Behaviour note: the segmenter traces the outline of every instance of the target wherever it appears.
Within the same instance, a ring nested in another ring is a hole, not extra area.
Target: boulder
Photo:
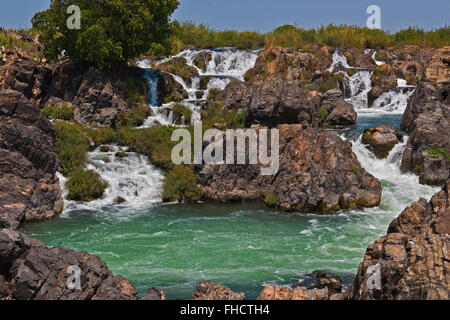
[[[0,273],[6,284],[7,290],[2,291],[7,294],[0,297],[0,299],[17,300],[136,300],[138,295],[136,289],[123,277],[113,275],[104,262],[97,257],[84,252],[77,252],[62,247],[48,248],[41,242],[11,229],[0,229]],[[80,287],[78,290],[76,278],[77,272],[72,270],[80,270]],[[75,283],[73,289],[69,288],[68,283]]]
[[[245,300],[245,294],[241,292],[242,293],[236,293],[232,291],[227,287],[220,284],[208,281],[209,282],[202,282],[198,284],[195,288],[193,293],[192,300]]]
[[[164,293],[161,289],[153,287],[154,288],[150,288],[147,292],[142,298],[141,300],[156,301],[166,300]]]
[[[363,169],[352,151],[350,142],[342,140],[335,132],[303,127],[302,125],[279,125],[279,169],[276,174],[269,176],[261,175],[261,164],[232,165],[228,164],[204,165],[199,168],[199,185],[208,199],[219,201],[242,201],[257,200],[269,195],[274,196],[271,205],[290,211],[327,213],[345,209],[377,206],[381,198],[381,185],[379,181]],[[248,158],[248,147],[246,151]]]
[[[159,104],[171,102],[179,102],[183,100],[188,98],[188,94],[181,84],[176,81],[171,74],[165,72],[161,72],[158,77],[158,102]]]
[[[329,296],[327,288],[321,289],[313,289],[309,290],[304,287],[299,287],[292,289],[287,287],[279,286],[265,286],[259,296],[257,300],[267,300],[265,301],[274,300],[284,300],[282,301],[291,300],[328,300]]]
[[[390,225],[386,236],[379,239],[368,247],[363,261],[360,265],[354,283],[346,292],[346,299],[367,300],[426,300],[436,299],[449,300],[450,276],[450,261],[449,257],[450,241],[450,180],[448,180],[443,189],[428,202],[424,199],[421,199],[405,209]],[[375,277],[379,277],[379,285],[372,285],[377,283]]]
[[[327,273],[323,271],[317,270],[307,276],[313,279],[313,283],[306,288],[311,289],[322,289],[327,288],[329,296],[336,294],[342,293],[342,280],[340,277]]]
[[[403,135],[393,126],[382,125],[376,128],[370,128],[365,130],[362,138],[362,142],[368,146],[370,150],[372,150],[377,158],[382,159],[387,157],[389,153],[394,147],[397,144],[403,140]]]
[[[56,131],[50,121],[20,92],[12,90],[0,90],[0,227],[17,228],[19,224],[25,221],[48,219],[60,213],[63,207],[63,202],[59,182],[56,173],[59,165],[54,146]]]

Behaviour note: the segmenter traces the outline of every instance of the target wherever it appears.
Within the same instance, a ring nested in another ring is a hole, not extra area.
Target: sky
[[[444,26],[450,24],[450,0],[444,0],[315,0],[193,0],[179,0],[181,4],[175,13],[174,18],[183,21],[192,21],[198,23],[205,23],[213,29],[253,30],[263,32],[270,31],[281,25],[288,24],[294,24],[301,27],[318,27],[332,23],[365,26],[368,15],[365,11],[369,5],[378,5],[381,9],[381,25],[383,29],[393,31],[412,26],[417,26],[427,30]],[[30,27],[30,20],[34,13],[48,8],[50,0],[0,0],[0,26],[13,27]]]

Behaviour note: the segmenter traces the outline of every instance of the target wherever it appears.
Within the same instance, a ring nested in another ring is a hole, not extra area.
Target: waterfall
[[[370,105],[368,102],[368,94],[372,89],[371,77],[374,71],[369,69],[353,67],[349,65],[345,56],[343,55],[341,50],[336,49],[333,55],[333,61],[328,71],[337,73],[341,72],[345,75],[344,90],[345,100],[353,105],[356,112],[374,112],[403,113],[406,109],[408,101],[416,87],[407,84],[406,80],[398,78],[397,88],[385,92]],[[364,53],[370,55],[377,65],[382,65],[386,62],[376,60],[376,51],[372,49],[366,49]],[[352,70],[354,73],[351,77],[347,71]]]
[[[93,211],[108,207],[115,206],[122,208],[145,209],[153,205],[162,201],[161,197],[162,183],[164,177],[162,172],[151,164],[146,156],[127,151],[127,148],[123,148],[113,145],[109,145],[109,152],[101,152],[99,147],[88,154],[88,161],[86,169],[95,171],[109,184],[102,197],[93,201],[84,203],[66,200],[68,193],[65,187],[66,178],[58,173],[65,202],[64,213],[76,210],[91,210]],[[116,153],[121,150],[128,154],[124,158],[116,157]],[[125,202],[119,204],[117,201],[118,197],[124,198]]]

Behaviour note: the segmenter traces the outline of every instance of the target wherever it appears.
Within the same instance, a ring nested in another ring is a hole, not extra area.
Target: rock
[[[108,146],[101,146],[100,149],[101,152],[105,153],[110,151],[110,147]]]
[[[164,293],[161,289],[153,287],[154,288],[149,289],[145,295],[143,296],[141,300],[154,300],[152,301],[159,300],[166,300]]]
[[[403,156],[402,165],[402,169],[417,172],[420,177],[420,182],[424,184],[441,185],[450,177],[450,109],[449,87],[450,79],[447,76],[447,82],[442,82],[441,76],[437,76],[420,84],[410,99],[402,120],[401,128],[409,134],[409,140]],[[446,50],[438,50],[432,58],[434,62],[432,69],[434,74],[445,74],[446,71],[436,71],[436,69],[449,69],[445,61],[450,58],[450,49]],[[442,61],[439,65],[436,60]]]
[[[352,105],[344,102],[343,95],[339,88],[342,79],[326,70],[331,63],[331,55],[325,56],[321,50],[310,52],[281,48],[269,48],[261,53],[257,60],[255,67],[246,74],[246,83],[235,80],[231,81],[225,89],[212,100],[208,100],[208,105],[219,105],[226,109],[247,109],[247,114],[245,123],[248,128],[253,124],[274,127],[280,124],[295,124],[308,123],[317,126],[338,126],[351,124],[355,123],[356,115]]]
[[[97,257],[84,252],[77,252],[62,247],[49,248],[39,241],[28,237],[22,233],[8,229],[0,229],[0,258],[1,264],[0,273],[9,285],[9,299],[18,300],[136,300],[138,295],[136,289],[123,277],[113,275],[104,262]],[[67,284],[69,280],[75,273],[70,272],[70,266],[79,268],[81,272],[80,290],[68,288]]]
[[[395,69],[391,65],[386,64],[376,67],[371,78],[372,84],[372,88],[368,95],[369,106],[379,97],[385,92],[389,91],[397,87],[397,77]]]
[[[51,123],[21,92],[10,90],[0,90],[0,227],[17,228],[21,222],[35,220],[48,219],[60,213],[63,207],[63,202],[58,179],[55,175],[59,165],[54,146],[56,131]]]
[[[115,157],[119,158],[123,158],[128,157],[128,154],[127,153],[123,151],[120,151],[115,153]]]
[[[351,48],[344,51],[343,55],[347,58],[348,64],[353,67],[362,68],[375,68],[376,66],[371,56],[365,53],[364,50],[355,48]]]
[[[363,135],[362,142],[368,146],[370,150],[372,150],[377,158],[382,159],[387,157],[389,153],[394,147],[397,144],[403,140],[403,135],[393,126],[382,125],[376,128],[370,128],[365,130]]]
[[[183,100],[188,98],[188,94],[181,84],[176,81],[173,76],[165,72],[160,72],[158,79],[158,104],[173,102],[180,102]]]
[[[199,74],[196,68],[188,65],[186,59],[181,57],[176,57],[153,67],[158,70],[170,73],[171,74],[176,75],[182,78],[185,83],[189,86],[191,85],[192,77]]]
[[[125,200],[124,198],[119,196],[119,197],[116,198],[115,202],[119,204],[126,202],[126,198]]]
[[[322,289],[327,288],[329,296],[343,292],[342,291],[342,280],[340,277],[318,270],[320,271],[315,271],[311,274],[306,276],[313,278],[314,283],[306,288],[310,289]]]
[[[241,292],[242,293],[236,293],[232,291],[227,287],[220,284],[209,281],[205,282],[198,283],[194,290],[193,297],[192,295],[192,300],[245,300],[245,294]]]
[[[280,286],[265,286],[263,290],[260,294],[257,300],[312,300],[328,300],[328,288],[320,289],[315,289],[309,290],[304,287],[299,287],[292,289],[286,287]]]
[[[450,241],[450,180],[448,180],[443,189],[428,202],[424,199],[421,199],[405,209],[390,225],[387,234],[368,247],[352,287],[347,290],[346,299],[357,299],[370,300],[374,299],[387,300],[432,300],[436,299],[449,300],[450,284],[450,261],[449,257]],[[372,266],[378,266],[380,276],[380,286],[372,289],[367,286],[370,276],[367,269]]]
[[[275,175],[267,176],[261,175],[261,164],[253,165],[204,165],[199,168],[198,182],[207,199],[219,201],[245,201],[261,199],[261,195],[275,194],[276,198],[275,206],[285,210],[292,211],[328,213],[343,209],[378,206],[381,198],[381,183],[362,168],[351,148],[351,143],[343,140],[334,132],[310,128],[305,129],[300,125],[282,125],[278,126],[280,138],[279,143],[280,147],[279,170]],[[246,151],[248,160],[248,148]]]

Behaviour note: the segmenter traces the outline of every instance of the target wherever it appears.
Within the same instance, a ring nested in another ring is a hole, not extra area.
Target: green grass
[[[167,173],[163,186],[163,199],[165,202],[182,201],[197,201],[201,199],[202,195],[201,191],[197,185],[197,178],[193,171],[190,167],[183,165],[175,166],[175,167]]]
[[[425,31],[419,28],[410,28],[394,33],[382,30],[373,30],[356,26],[342,25],[329,25],[314,29],[304,29],[291,25],[285,25],[265,34],[249,31],[239,32],[232,30],[219,31],[210,29],[207,25],[188,22],[179,24],[176,35],[173,40],[173,54],[190,47],[198,48],[235,47],[242,49],[248,49],[266,47],[287,47],[302,48],[306,45],[318,44],[324,46],[348,48],[364,48],[385,49],[389,47],[398,47],[412,44],[424,47],[441,47],[450,45],[450,27],[445,27],[431,31]]]
[[[88,202],[101,197],[108,185],[105,181],[103,181],[98,173],[92,170],[86,170],[80,167],[72,171],[67,182],[66,181],[66,186],[69,191],[68,199],[78,201]]]
[[[22,30],[14,30],[11,32],[0,31],[0,49],[2,46],[6,49],[12,49],[17,48],[26,51],[36,51],[37,49],[35,42],[28,41],[21,39],[16,36],[25,35],[35,35],[34,31],[30,30],[20,29]]]
[[[426,151],[429,155],[433,157],[437,157],[441,155],[447,160],[450,160],[450,154],[448,150],[444,148],[431,147],[433,148],[428,148]]]
[[[117,122],[118,126],[128,126],[137,127],[143,125],[145,120],[149,117],[151,113],[150,109],[147,105],[143,104],[131,108],[128,112],[123,112],[118,115]]]
[[[269,207],[275,207],[277,203],[278,199],[278,194],[274,193],[269,193],[265,195],[264,199],[264,203]]]

